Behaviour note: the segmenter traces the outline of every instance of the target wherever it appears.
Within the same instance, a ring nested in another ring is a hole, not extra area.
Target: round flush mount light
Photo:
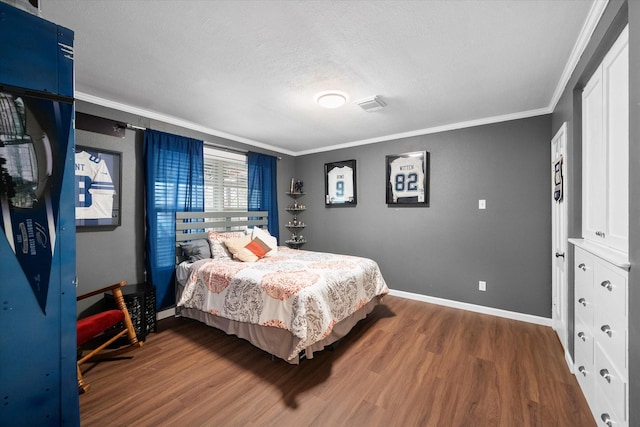
[[[331,90],[333,91],[328,91],[322,92],[316,95],[316,102],[321,106],[325,108],[332,108],[330,109],[339,108],[347,102],[348,98],[347,94],[339,91]]]

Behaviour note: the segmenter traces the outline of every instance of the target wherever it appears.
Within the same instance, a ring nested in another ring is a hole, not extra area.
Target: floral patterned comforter
[[[291,249],[281,246],[275,254],[265,257],[254,263],[247,263],[236,261],[218,261],[210,259],[197,261],[192,264],[187,282],[178,303],[178,307],[193,308],[237,321],[286,329],[301,340],[292,357],[308,346],[323,339],[331,332],[334,325],[352,314],[375,297],[387,294],[388,288],[375,261],[358,257]]]

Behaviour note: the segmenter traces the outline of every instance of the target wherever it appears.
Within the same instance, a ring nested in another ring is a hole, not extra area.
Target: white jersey
[[[94,156],[84,151],[75,154],[76,202],[76,219],[99,219],[112,217],[113,199],[115,192],[114,185],[106,163],[103,159]]]
[[[342,202],[351,202],[354,200],[353,175],[353,169],[347,166],[337,168],[333,168],[328,174],[328,187],[327,198],[329,203]]]
[[[415,157],[401,157],[392,161],[390,165],[390,181],[394,202],[399,198],[412,197],[417,197],[417,202],[424,202],[424,182],[423,159]]]

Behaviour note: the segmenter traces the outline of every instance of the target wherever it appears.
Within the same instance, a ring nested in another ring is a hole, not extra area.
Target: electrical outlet
[[[478,204],[478,208],[481,210],[487,209],[486,208],[486,200],[482,199],[480,199]]]
[[[479,281],[479,285],[478,289],[481,291],[486,291],[486,282],[484,281]]]

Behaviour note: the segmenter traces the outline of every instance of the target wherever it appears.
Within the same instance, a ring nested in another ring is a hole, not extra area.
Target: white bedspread
[[[325,337],[331,332],[334,325],[350,315],[375,297],[387,294],[388,288],[375,261],[364,258],[326,253],[297,250],[281,247],[275,255],[265,257],[254,263],[246,263],[235,261],[200,260],[193,263],[178,306],[200,310],[233,320],[286,329],[301,340],[292,353],[291,357],[296,356],[300,351]]]

